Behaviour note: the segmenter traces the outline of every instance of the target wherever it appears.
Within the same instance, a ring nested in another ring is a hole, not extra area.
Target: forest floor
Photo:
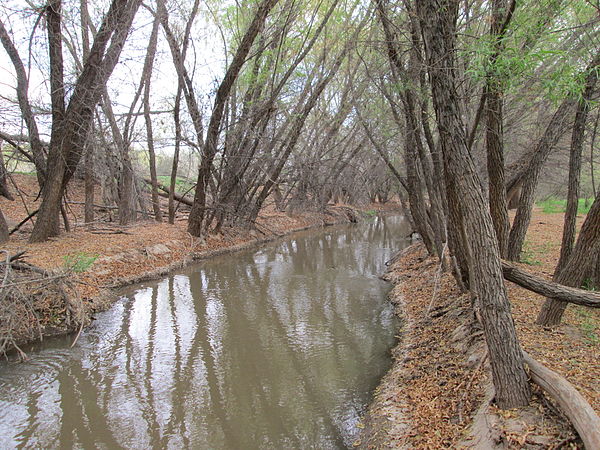
[[[1,258],[25,252],[23,261],[49,273],[43,274],[26,270],[11,270],[7,285],[11,287],[12,304],[4,300],[0,306],[0,354],[8,349],[45,336],[72,332],[88,324],[94,312],[106,309],[115,299],[114,288],[157,277],[198,260],[260,244],[299,230],[350,222],[363,212],[376,210],[385,211],[399,210],[399,205],[392,203],[367,205],[361,210],[345,205],[332,205],[323,213],[312,212],[289,214],[277,211],[270,205],[264,208],[252,230],[224,228],[222,233],[208,236],[202,239],[192,237],[187,231],[186,212],[179,213],[173,225],[147,220],[126,227],[117,225],[109,215],[115,211],[107,210],[97,214],[97,222],[83,225],[83,183],[75,179],[68,188],[69,213],[72,230],[44,243],[31,244],[27,242],[33,223],[27,223],[0,249],[5,251]],[[13,176],[21,194],[16,201],[10,202],[1,197],[0,207],[11,229],[38,206],[36,176],[18,174]]]
[[[399,344],[393,351],[394,360],[393,367],[379,386],[365,422],[365,431],[356,445],[365,448],[553,448],[582,448],[582,444],[572,427],[552,402],[537,389],[529,408],[501,411],[491,405],[493,393],[482,334],[472,316],[469,295],[460,293],[450,275],[441,273],[436,259],[427,257],[422,245],[410,246],[391,266],[385,277],[396,285],[389,296],[403,321]],[[533,324],[544,299],[540,296],[510,283],[506,283],[521,345],[533,358],[567,378],[590,403],[596,411],[600,413],[600,311],[569,305],[560,327],[550,329]],[[520,267],[550,280],[559,255],[564,214],[547,214],[536,208],[528,232]]]

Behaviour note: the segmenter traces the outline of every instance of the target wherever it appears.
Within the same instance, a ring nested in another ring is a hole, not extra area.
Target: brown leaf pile
[[[422,247],[410,247],[392,266],[386,276],[396,285],[389,296],[398,306],[398,313],[404,320],[400,342],[394,351],[395,363],[377,390],[367,418],[367,424],[362,440],[356,444],[364,448],[453,448],[471,446],[470,438],[473,415],[484,401],[484,388],[489,382],[484,346],[478,350],[477,328],[468,312],[470,299],[459,292],[449,274],[443,274],[438,279],[439,271],[435,259],[427,257]],[[561,326],[551,330],[535,325],[534,321],[543,301],[541,297],[507,282],[509,295],[520,341],[523,347],[531,356],[567,378],[587,399],[596,410],[600,410],[600,311],[569,306]],[[487,406],[484,411],[490,418],[486,419],[495,442],[509,448],[572,448],[580,445],[570,425],[552,403],[536,388],[531,406],[519,410],[503,411]],[[559,254],[563,214],[545,214],[535,209],[527,239],[524,255],[529,264],[521,264],[525,270],[550,278]]]

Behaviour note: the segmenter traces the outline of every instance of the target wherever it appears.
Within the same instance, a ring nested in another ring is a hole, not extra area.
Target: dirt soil
[[[173,225],[147,220],[125,227],[114,224],[114,210],[105,210],[97,213],[98,221],[88,225],[83,225],[83,182],[74,179],[68,189],[69,215],[72,230],[44,243],[31,244],[26,241],[34,224],[27,222],[0,250],[0,259],[25,251],[24,261],[47,271],[45,275],[27,270],[11,270],[9,284],[16,292],[12,307],[0,308],[0,354],[12,347],[50,335],[73,332],[88,324],[93,313],[107,308],[116,299],[114,288],[156,277],[198,260],[260,244],[299,230],[349,222],[361,215],[361,210],[347,205],[332,205],[323,213],[312,212],[292,215],[277,211],[268,204],[261,213],[253,230],[226,228],[223,232],[200,239],[192,237],[187,231],[186,212],[181,210]],[[38,190],[35,176],[18,174],[13,176],[21,194],[14,203],[0,197],[0,207],[11,229],[32,211],[36,209],[39,202],[36,198]],[[366,205],[362,210],[398,211],[399,205],[391,202],[384,205],[378,204]],[[101,198],[98,191],[95,198]]]
[[[459,292],[450,274],[441,274],[435,258],[429,258],[421,245],[415,245],[402,252],[390,266],[385,278],[395,284],[390,297],[403,321],[399,344],[393,351],[394,365],[380,385],[365,420],[365,429],[356,446],[363,448],[538,448],[582,448],[582,444],[572,427],[554,404],[540,390],[535,390],[531,406],[502,412],[493,406],[493,391],[482,333],[472,315],[469,295]],[[561,326],[553,329],[542,328],[534,323],[544,298],[508,282],[507,286],[519,338],[523,348],[535,359],[567,378],[591,404],[600,413],[600,311],[569,305]],[[563,214],[546,214],[536,209],[527,236],[521,268],[550,279],[559,254],[563,219]]]

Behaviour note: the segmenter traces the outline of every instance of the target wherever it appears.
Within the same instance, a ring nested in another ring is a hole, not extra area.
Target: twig
[[[29,280],[19,282],[9,283],[5,286],[12,286],[23,285],[38,282],[46,281],[50,281],[62,278],[63,278],[67,275],[62,274],[61,275],[51,276],[53,277],[40,278]]]
[[[37,209],[30,213],[29,214],[29,215],[13,228],[9,233],[9,235],[11,235],[20,229],[24,224],[35,216],[39,211],[39,209]]]
[[[43,269],[26,262],[21,263],[17,262],[12,262],[11,264],[12,268],[19,270],[29,270],[36,273],[46,276],[48,273],[47,271]]]
[[[90,234],[102,235],[119,234],[131,235],[132,233],[126,231],[120,230],[95,230],[93,231],[89,231]]]
[[[82,319],[79,330],[75,338],[70,347],[71,348],[73,348],[77,342],[80,335],[82,331],[84,323],[84,322]]]
[[[2,290],[6,285],[6,284],[10,270],[10,253],[6,250],[2,249],[4,250],[0,250],[2,252],[6,254],[6,260],[5,265],[6,265],[4,277],[1,288]]]

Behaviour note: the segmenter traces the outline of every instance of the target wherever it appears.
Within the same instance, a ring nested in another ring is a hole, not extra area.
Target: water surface
[[[370,223],[298,234],[267,247],[220,257],[157,281],[129,288],[111,310],[98,315],[94,325],[83,332],[74,348],[69,348],[72,337],[52,340],[31,355],[31,361],[22,364],[0,363],[0,448],[23,447],[62,448],[198,448],[223,449],[282,448],[342,448],[350,446],[356,437],[358,420],[369,401],[373,389],[390,364],[389,350],[394,343],[395,319],[385,296],[390,286],[377,278],[391,254],[406,244],[407,225],[401,217],[376,218]]]

